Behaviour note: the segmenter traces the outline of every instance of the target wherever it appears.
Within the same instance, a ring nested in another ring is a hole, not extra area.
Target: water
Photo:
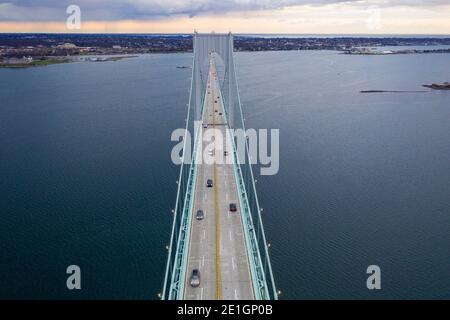
[[[270,38],[341,38],[345,37],[354,38],[429,38],[433,39],[440,38],[446,38],[450,35],[446,34],[437,35],[417,34],[403,34],[405,35],[397,34],[239,34],[237,35],[247,37]]]
[[[1,216],[0,225],[1,297],[30,298],[131,298],[154,299],[161,287],[165,262],[165,246],[169,239],[171,210],[175,200],[177,168],[170,163],[170,135],[174,127],[179,127],[183,124],[188,96],[189,71],[175,68],[189,61],[188,55],[161,55],[110,63],[81,63],[20,70],[1,70],[1,118]],[[80,264],[83,279],[81,292],[69,292],[65,287],[66,267],[71,264]]]
[[[449,81],[450,55],[352,56],[325,51],[313,52],[285,52],[239,53],[235,57],[248,128],[280,128],[281,143],[280,172],[275,176],[258,178],[259,197],[263,207],[267,237],[272,244],[272,257],[275,277],[285,299],[340,298],[450,298],[450,169],[450,92],[360,94],[359,90],[421,90],[424,83]],[[171,221],[170,209],[174,206],[178,168],[170,163],[170,132],[183,125],[188,97],[190,70],[175,67],[192,63],[190,54],[146,55],[117,62],[68,64],[18,70],[0,69],[0,281],[0,298],[127,298],[154,299],[161,288]],[[65,287],[65,268],[76,263],[82,268],[82,291],[70,292]],[[367,265],[378,264],[382,270],[382,291],[370,292],[365,287]]]
[[[374,47],[372,48],[378,51],[389,50],[395,51],[406,50],[446,50],[450,49],[450,45],[424,45],[420,46],[413,45],[409,46],[384,46]]]

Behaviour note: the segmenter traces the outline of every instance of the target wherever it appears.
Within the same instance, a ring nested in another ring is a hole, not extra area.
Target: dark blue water
[[[258,128],[280,128],[281,147],[279,175],[258,178],[259,197],[263,207],[267,237],[270,241],[275,277],[285,299],[336,298],[450,298],[450,92],[360,94],[360,89],[419,90],[424,83],[449,81],[450,55],[352,56],[322,51],[318,52],[286,52],[240,53],[236,55],[240,87],[248,126]],[[68,64],[18,70],[0,69],[0,298],[127,298],[154,299],[161,288],[171,221],[170,211],[175,201],[178,169],[170,162],[171,130],[183,126],[188,98],[190,70],[175,67],[192,63],[190,54],[152,55],[117,62]],[[374,292],[366,290],[366,267],[372,264],[380,265],[382,272],[382,291]],[[67,291],[65,268],[72,263],[82,268],[82,291]]]

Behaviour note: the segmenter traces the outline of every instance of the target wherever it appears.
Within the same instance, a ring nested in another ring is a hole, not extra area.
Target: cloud
[[[398,6],[427,6],[448,4],[448,0],[329,0],[39,0],[10,0],[6,2],[0,0],[0,21],[59,21],[66,18],[65,8],[69,5],[75,4],[81,7],[83,19],[87,21],[92,20],[131,20],[158,19],[163,17],[184,15],[191,17],[204,14],[220,14],[234,12],[281,9],[288,7],[304,5],[317,6],[340,3],[352,4],[358,6],[376,5],[381,7]]]

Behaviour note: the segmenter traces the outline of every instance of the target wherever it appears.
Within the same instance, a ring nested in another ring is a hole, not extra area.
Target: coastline
[[[26,59],[22,59],[23,62],[17,61],[18,62],[6,63],[0,62],[0,68],[20,69],[24,68],[39,67],[52,65],[56,64],[71,63],[79,62],[83,63],[88,62],[113,62],[122,60],[130,58],[136,58],[138,55],[100,55],[96,56],[90,55],[83,56],[79,56],[75,57],[71,56],[67,57],[57,56],[49,56],[39,57],[30,61]]]

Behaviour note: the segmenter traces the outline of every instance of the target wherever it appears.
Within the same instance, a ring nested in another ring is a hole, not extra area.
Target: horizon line
[[[441,36],[450,37],[450,34],[446,33],[438,34],[440,33],[237,33],[231,32],[231,34],[239,36],[240,35],[256,35],[263,36],[261,35],[274,36],[284,35],[287,36]],[[166,33],[156,32],[152,33],[152,32],[97,32],[1,32],[0,30],[0,35],[9,34],[54,34],[61,35],[65,34],[70,35],[135,35],[192,35],[196,32],[189,33],[183,32],[170,32]],[[205,34],[212,33],[221,34],[216,32],[198,32]]]

